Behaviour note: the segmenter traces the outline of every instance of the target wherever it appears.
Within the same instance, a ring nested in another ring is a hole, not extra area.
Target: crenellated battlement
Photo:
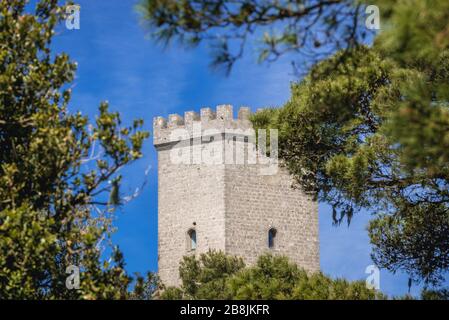
[[[259,256],[268,252],[287,256],[300,267],[312,272],[320,271],[317,202],[299,188],[291,188],[294,180],[278,162],[278,130],[274,128],[266,129],[258,128],[257,136],[250,120],[250,108],[241,107],[234,119],[232,105],[219,105],[215,109],[203,108],[198,112],[188,111],[183,115],[171,114],[167,118],[159,117],[154,118],[154,144],[157,152],[158,192],[158,275],[166,286],[180,286],[179,265],[185,255],[199,255],[210,250],[220,250],[229,255],[242,257],[247,265],[255,265]]]
[[[232,129],[237,130],[247,130],[252,128],[252,125],[249,119],[251,113],[249,107],[240,107],[237,119],[233,119],[233,109],[232,105],[218,105],[215,111],[210,108],[201,108],[200,113],[189,111],[185,112],[183,117],[177,114],[171,114],[168,116],[168,120],[162,117],[155,117],[153,121],[153,143],[156,146],[173,142],[173,133],[183,131],[192,136],[195,130],[202,130],[196,134],[201,134],[206,130],[215,129],[222,133],[226,130]],[[181,140],[183,138],[178,136],[177,141]]]

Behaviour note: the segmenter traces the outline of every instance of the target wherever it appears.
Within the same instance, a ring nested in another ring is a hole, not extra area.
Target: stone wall
[[[248,150],[255,151],[255,146],[252,139],[241,139],[241,132],[247,133],[252,128],[249,118],[249,108],[240,108],[238,119],[233,119],[232,106],[218,106],[216,113],[209,108],[202,108],[200,115],[192,111],[186,112],[184,117],[177,115],[170,115],[168,121],[161,117],[154,118],[154,144],[158,151],[158,267],[161,280],[167,285],[179,285],[178,267],[182,257],[188,254],[199,254],[210,249],[215,249],[243,257],[248,264],[254,263],[259,255],[268,251],[289,256],[291,260],[310,271],[319,271],[319,252],[317,204],[300,190],[292,188],[292,178],[281,168],[276,173],[268,175],[261,174],[261,164],[254,164]],[[195,230],[197,235],[197,248],[190,251],[188,230]],[[271,227],[277,229],[273,248],[268,248],[268,231]],[[243,161],[238,160],[237,153],[245,153]],[[230,129],[233,133],[237,130],[239,134],[228,133]],[[256,159],[262,158],[258,153]]]
[[[319,248],[317,203],[298,189],[292,189],[292,178],[282,169],[275,175],[260,176],[254,166],[234,166],[226,169],[225,178],[225,222],[226,252],[244,257],[247,263],[251,264],[256,262],[257,258],[264,253],[269,252],[288,256],[290,260],[310,271],[319,271]],[[268,232],[273,227],[276,231],[273,248],[268,248]]]

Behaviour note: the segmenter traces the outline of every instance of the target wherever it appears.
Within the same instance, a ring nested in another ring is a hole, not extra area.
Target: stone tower
[[[261,164],[260,158],[269,158],[256,151],[257,162],[251,156],[255,149],[255,139],[247,132],[253,132],[249,117],[250,113],[249,108],[240,108],[237,120],[233,118],[232,105],[217,106],[216,112],[209,108],[202,108],[200,115],[192,111],[186,112],[184,117],[174,114],[170,115],[167,122],[163,117],[154,118],[154,144],[158,152],[158,266],[160,279],[167,285],[179,285],[178,267],[183,255],[204,253],[211,249],[222,250],[228,254],[241,256],[247,264],[253,264],[261,254],[268,252],[285,255],[300,266],[310,271],[319,271],[318,211],[316,202],[300,190],[292,188],[292,179],[284,169],[267,170],[267,164]]]

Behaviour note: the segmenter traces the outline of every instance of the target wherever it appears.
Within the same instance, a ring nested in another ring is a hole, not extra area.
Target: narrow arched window
[[[276,229],[272,228],[270,228],[268,232],[268,247],[271,249],[275,247],[276,237],[276,233],[277,233]]]
[[[190,229],[188,232],[188,249],[191,250],[195,250],[197,247],[197,238],[196,231],[194,229]]]

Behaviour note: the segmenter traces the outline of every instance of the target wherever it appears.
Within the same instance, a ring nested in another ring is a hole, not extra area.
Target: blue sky
[[[257,65],[255,52],[248,52],[242,61],[238,62],[228,78],[208,68],[209,58],[207,47],[187,51],[174,46],[165,51],[146,37],[146,32],[139,23],[134,7],[135,1],[111,0],[85,0],[76,2],[81,5],[81,29],[75,30],[59,29],[52,45],[56,52],[66,51],[78,64],[78,71],[73,86],[73,97],[70,110],[80,110],[94,119],[100,101],[108,100],[112,109],[120,112],[125,122],[129,123],[135,118],[144,118],[146,129],[151,131],[153,117],[192,110],[199,111],[200,107],[222,104],[233,104],[235,109],[243,105],[251,107],[253,111],[260,107],[280,106],[288,100],[290,82],[294,80],[289,59],[284,59],[270,65]],[[118,229],[112,240],[123,250],[129,271],[144,273],[148,270],[157,270],[157,170],[156,153],[150,138],[144,146],[144,158],[122,171],[125,178],[123,191],[130,194],[143,183],[146,169],[150,168],[146,185],[140,196],[127,205],[117,215],[116,225]],[[371,264],[369,240],[365,228],[370,216],[364,212],[355,216],[349,228],[345,225],[338,227],[332,226],[331,211],[324,203],[319,205],[320,231],[321,268],[324,273],[335,277],[343,277],[354,280],[366,278],[365,269]],[[407,276],[398,274],[394,275],[381,270],[380,286],[382,291],[390,295],[407,293]],[[412,294],[418,294],[419,288],[412,287]]]

